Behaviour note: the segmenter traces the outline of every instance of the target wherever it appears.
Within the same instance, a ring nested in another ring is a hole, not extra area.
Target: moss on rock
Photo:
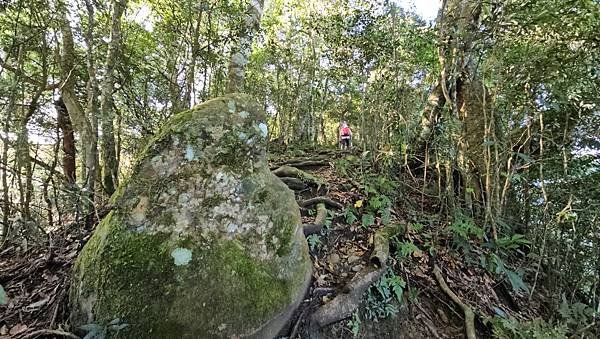
[[[144,147],[131,176],[111,198],[117,207],[102,221],[76,261],[70,299],[72,312],[71,321],[75,327],[87,324],[106,326],[117,321],[128,325],[119,331],[108,331],[109,337],[136,338],[189,338],[262,337],[274,336],[282,324],[281,320],[302,298],[310,277],[311,265],[306,242],[299,227],[300,215],[292,192],[269,171],[265,158],[266,134],[265,115],[254,101],[240,93],[213,100],[173,117],[157,135]]]

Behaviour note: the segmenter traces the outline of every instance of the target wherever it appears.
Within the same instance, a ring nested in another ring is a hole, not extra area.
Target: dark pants
[[[341,144],[342,148],[350,148],[351,142],[351,137],[349,136],[342,136],[341,139]]]

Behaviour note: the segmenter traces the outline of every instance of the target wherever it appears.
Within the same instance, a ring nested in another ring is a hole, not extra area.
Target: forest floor
[[[541,303],[529,303],[527,295],[513,291],[506,279],[497,280],[486,270],[470,263],[453,249],[447,230],[448,222],[439,218],[439,207],[436,199],[413,187],[423,187],[411,174],[399,177],[398,195],[387,216],[376,214],[367,216],[366,206],[374,195],[362,179],[342,174],[344,159],[358,156],[350,153],[332,151],[319,153],[281,154],[273,157],[272,168],[276,169],[283,165],[293,165],[318,179],[319,185],[302,185],[295,190],[299,205],[314,197],[327,198],[334,206],[327,206],[328,212],[324,227],[320,231],[308,236],[314,269],[312,283],[305,298],[282,337],[291,338],[323,337],[330,338],[460,338],[465,336],[465,322],[462,309],[440,287],[433,270],[438,266],[449,288],[475,313],[475,326],[480,337],[491,337],[491,329],[483,321],[493,315],[510,315],[519,319],[529,319],[540,313],[543,307]],[[52,241],[41,244],[11,244],[0,251],[0,282],[10,296],[9,305],[0,309],[0,339],[17,338],[77,338],[68,331],[68,293],[71,269],[75,258],[93,231],[76,227],[63,227],[58,234],[50,234]],[[342,320],[315,331],[311,326],[311,319],[321,307],[341,295],[348,294],[348,284],[361,272],[373,265],[371,260],[377,231],[383,228],[384,223],[401,229],[390,242],[390,256],[381,268],[388,285],[375,280],[369,290],[361,296],[361,307],[341,316]],[[306,204],[301,209],[304,224],[311,224],[315,218],[314,204]]]

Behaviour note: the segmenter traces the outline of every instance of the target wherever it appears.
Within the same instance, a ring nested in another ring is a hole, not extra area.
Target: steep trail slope
[[[545,305],[538,294],[529,305],[526,293],[512,289],[509,276],[497,279],[475,262],[479,257],[464,253],[480,252],[482,258],[493,258],[491,251],[482,247],[476,236],[467,233],[465,238],[457,240],[449,228],[457,226],[439,216],[439,204],[435,196],[414,187],[424,187],[414,173],[398,174],[392,182],[387,181],[360,162],[361,155],[336,151],[311,151],[301,154],[282,154],[273,156],[269,166],[295,191],[302,214],[313,262],[313,277],[309,291],[285,332],[280,334],[281,338],[454,338],[466,337],[464,311],[440,287],[433,267],[439,267],[439,274],[456,297],[474,312],[474,324],[478,337],[491,337],[490,324],[484,324],[485,319],[494,315],[509,315],[519,319],[533,319]],[[0,338],[77,338],[69,332],[67,294],[73,261],[93,231],[70,225],[51,235],[52,242],[40,246],[12,245],[0,251],[0,281],[11,297],[8,305],[0,311]],[[389,250],[382,249],[381,232],[387,235]],[[381,263],[381,252],[388,257]],[[381,208],[385,206],[390,196],[389,209]],[[385,185],[391,185],[385,193]]]
[[[285,338],[452,338],[480,336],[491,337],[491,329],[483,320],[496,314],[512,315],[523,319],[533,317],[538,310],[523,306],[527,300],[525,294],[513,291],[506,278],[498,281],[485,270],[470,262],[473,258],[458,255],[452,236],[448,231],[449,222],[439,218],[439,208],[435,198],[413,187],[420,187],[411,173],[397,179],[396,198],[389,208],[389,215],[373,212],[372,206],[379,196],[364,178],[354,178],[344,166],[358,155],[333,151],[322,151],[295,157],[276,158],[271,165],[276,174],[279,169],[285,179],[292,175],[303,183],[287,180],[289,188],[294,189],[303,214],[303,220],[314,266],[313,281],[310,290]],[[384,263],[373,262],[372,257],[377,251],[377,237],[383,232],[389,236],[389,255]],[[316,200],[326,202],[327,213],[322,228],[306,230],[324,217],[322,206],[305,202]],[[464,246],[471,246],[477,251],[487,251],[478,247],[477,241],[467,235]],[[465,310],[473,314],[472,320],[465,321]]]

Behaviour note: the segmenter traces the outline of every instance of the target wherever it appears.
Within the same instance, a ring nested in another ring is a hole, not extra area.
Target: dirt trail
[[[465,335],[464,311],[441,290],[433,270],[437,265],[448,286],[475,314],[475,324],[479,334],[491,334],[481,320],[495,312],[500,312],[519,317],[526,308],[533,314],[537,311],[536,306],[526,305],[527,298],[508,290],[507,281],[496,281],[483,269],[469,264],[452,250],[451,239],[446,232],[447,221],[438,219],[436,200],[409,186],[418,187],[413,176],[398,179],[398,195],[402,197],[391,206],[389,218],[385,223],[401,230],[389,244],[390,250],[385,265],[375,265],[371,257],[377,244],[377,233],[383,229],[382,215],[376,215],[364,226],[365,207],[370,197],[361,179],[342,175],[341,163],[353,155],[333,151],[325,154],[315,153],[298,157],[284,157],[270,163],[274,171],[284,166],[301,169],[306,176],[293,177],[285,176],[294,189],[302,214],[302,222],[306,225],[320,224],[307,235],[314,267],[312,284],[305,298],[282,337],[295,338],[459,338]],[[91,234],[91,230],[82,230],[74,225],[60,230],[60,234],[50,234],[52,240],[32,247],[25,244],[12,244],[0,251],[0,283],[11,297],[8,305],[0,307],[0,339],[17,338],[55,338],[72,337],[68,332],[68,311],[67,298],[70,272],[75,258]],[[404,282],[401,301],[382,303],[371,298],[379,293],[377,279],[383,275],[385,280],[394,277]],[[332,319],[342,319],[324,327],[315,325],[315,320],[327,322]],[[376,316],[387,312],[386,307],[392,307],[395,315],[386,318]],[[355,314],[353,307],[357,299],[362,305]],[[354,213],[346,213],[349,207]]]
[[[346,297],[356,299],[363,304],[362,292],[357,297],[352,295],[356,286],[353,280],[366,272],[378,270],[378,266],[373,264],[370,259],[375,247],[375,234],[383,228],[381,217],[376,217],[373,225],[366,227],[361,226],[361,214],[357,215],[354,221],[346,219],[345,207],[366,204],[367,198],[363,187],[356,180],[342,176],[335,170],[335,159],[345,157],[346,153],[333,153],[324,161],[322,155],[307,156],[300,158],[284,160],[273,164],[273,168],[284,165],[298,168],[325,183],[319,187],[314,186],[296,190],[296,195],[300,205],[305,201],[315,197],[325,197],[341,204],[344,209],[328,208],[328,219],[322,231],[308,236],[314,268],[313,279],[309,292],[299,310],[289,332],[285,336],[291,338],[354,338],[348,324],[354,311],[335,309],[343,320],[324,327],[318,332],[319,326],[315,324],[315,314],[319,316],[325,305]],[[371,338],[449,338],[461,336],[462,328],[461,318],[444,315],[440,318],[437,311],[441,309],[438,301],[427,298],[412,305],[397,305],[399,312],[391,321],[371,321],[363,319],[358,337]],[[302,209],[304,225],[310,225],[315,218],[315,209]],[[404,217],[393,209],[390,224],[406,223]],[[397,270],[397,261],[391,257],[383,269]],[[371,286],[378,280],[371,278],[367,283]],[[358,309],[360,315],[365,311],[363,307]],[[406,276],[406,281],[411,281],[411,277]]]

